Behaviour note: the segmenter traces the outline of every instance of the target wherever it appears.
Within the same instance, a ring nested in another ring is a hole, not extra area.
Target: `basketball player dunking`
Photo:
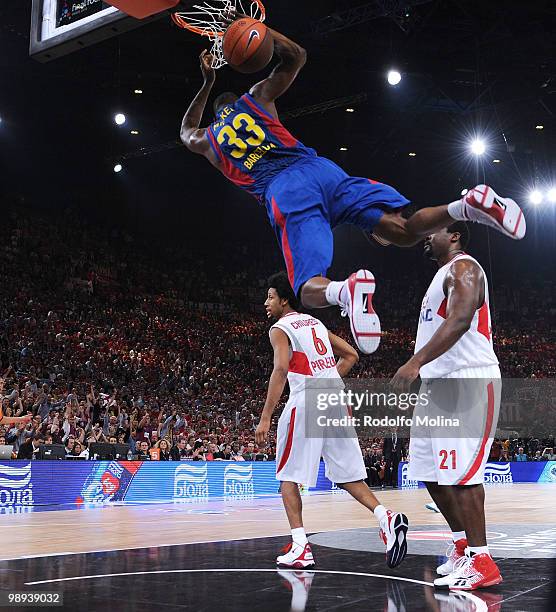
[[[475,259],[465,253],[468,231],[465,223],[459,222],[447,229],[434,233],[425,240],[425,254],[435,261],[439,268],[426,293],[422,305],[413,357],[397,371],[392,382],[396,388],[405,390],[420,374],[424,391],[433,392],[439,414],[468,417],[453,434],[442,435],[438,427],[420,428],[417,434],[412,427],[409,451],[409,477],[424,483],[452,530],[453,544],[449,548],[447,561],[436,569],[442,577],[434,581],[435,586],[455,589],[470,590],[499,584],[502,580],[499,570],[489,553],[486,537],[484,502],[484,470],[497,425],[501,384],[498,360],[493,349],[488,284],[484,271]],[[430,405],[422,410],[417,405],[415,415],[432,414]],[[471,425],[472,434],[463,433]]]
[[[204,51],[200,57],[204,84],[185,113],[181,128],[181,140],[190,151],[204,156],[233,183],[246,190],[264,204],[282,249],[290,282],[304,307],[311,309],[337,305],[349,316],[353,337],[360,350],[367,354],[375,351],[380,341],[380,322],[372,306],[375,283],[373,273],[361,269],[342,282],[332,282],[324,277],[333,259],[333,228],[343,224],[356,225],[383,244],[391,243],[403,247],[413,246],[429,234],[445,227],[457,220],[470,220],[489,225],[515,239],[525,236],[526,224],[519,206],[511,199],[501,198],[489,187],[479,184],[464,197],[447,205],[421,209],[407,220],[400,213],[410,202],[392,187],[370,179],[349,176],[332,161],[319,156],[289,133],[279,120],[275,101],[289,89],[306,61],[306,51],[284,35],[268,28],[274,39],[274,50],[281,60],[268,77],[254,85],[249,92],[240,97],[230,92],[219,94],[213,106],[216,119],[206,128],[199,127],[215,78],[211,55]]]
[[[403,561],[407,551],[406,534],[408,527],[407,516],[392,512],[381,505],[364,481],[367,474],[355,431],[352,436],[315,438],[306,435],[305,388],[307,379],[336,379],[343,388],[340,378],[346,376],[358,359],[357,352],[345,341],[329,332],[320,320],[306,314],[296,312],[297,299],[285,273],[278,273],[269,279],[269,288],[265,305],[268,318],[279,319],[270,329],[270,339],[274,353],[274,365],[269,383],[267,397],[255,435],[258,444],[263,445],[269,431],[273,412],[281,397],[287,379],[291,393],[278,422],[276,456],[277,478],[281,483],[281,494],[291,530],[292,540],[277,561],[280,566],[302,568],[314,566],[314,559],[303,527],[301,498],[298,485],[316,486],[321,456],[324,460],[327,477],[349,493],[360,503],[373,512],[380,524],[380,535],[386,546],[386,559],[389,567],[395,567]],[[335,362],[335,354],[340,360]]]

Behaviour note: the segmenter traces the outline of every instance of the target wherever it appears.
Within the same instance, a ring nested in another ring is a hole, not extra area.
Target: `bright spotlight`
[[[340,146],[340,151],[346,151],[348,150],[347,147],[343,146],[341,148]]]
[[[355,112],[355,110],[356,109],[352,108],[349,107],[345,109],[346,112],[351,113]]]
[[[529,195],[529,199],[532,204],[537,205],[541,204],[543,200],[543,196],[541,192],[537,190],[533,190]]]
[[[484,154],[486,150],[485,142],[479,139],[474,139],[470,145],[471,151],[474,155],[479,156]]]
[[[468,188],[467,190],[466,188],[461,191],[461,196],[465,196],[468,192]]]
[[[394,86],[400,83],[402,77],[400,73],[396,70],[390,70],[387,75],[387,79],[389,84],[393,86]]]
[[[126,121],[126,117],[123,113],[119,113],[115,115],[114,120],[117,125],[123,125]]]
[[[139,89],[135,89],[134,92],[136,95],[140,95],[143,94],[143,90]]]
[[[548,191],[547,196],[547,197],[550,203],[556,203],[556,188],[552,188]]]
[[[115,173],[117,173],[121,172],[123,168],[122,164],[119,164],[119,163],[115,165],[113,169]]]

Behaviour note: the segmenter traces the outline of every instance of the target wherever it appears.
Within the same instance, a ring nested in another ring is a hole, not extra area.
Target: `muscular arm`
[[[399,368],[392,380],[392,385],[398,389],[405,390],[418,376],[421,367],[437,358],[453,347],[460,338],[468,331],[475,312],[482,304],[484,300],[484,282],[482,270],[473,262],[469,260],[461,260],[453,263],[450,268],[444,282],[444,293],[447,299],[446,318],[426,345],[420,350],[405,364]]]
[[[211,91],[215,81],[215,73],[211,67],[212,57],[206,50],[200,55],[201,69],[204,79],[203,85],[189,106],[183,118],[180,131],[180,137],[182,142],[190,151],[207,157],[211,163],[216,165],[217,161],[215,156],[211,149],[205,129],[200,128],[202,117]]]
[[[469,260],[454,262],[447,273],[444,283],[444,292],[447,298],[446,318],[428,343],[412,357],[420,367],[432,361],[453,347],[460,338],[469,330],[474,314],[484,301],[484,283],[482,270],[475,263]]]
[[[303,66],[306,62],[306,51],[299,45],[282,34],[269,28],[269,31],[274,39],[274,46],[276,54],[279,56],[280,60],[268,77],[256,84],[251,88],[250,93],[266,110],[276,118],[278,117],[274,101],[286,92],[292,84]]]
[[[271,331],[270,338],[274,353],[274,364],[272,373],[269,382],[266,400],[261,416],[261,420],[270,421],[275,408],[279,401],[284,389],[287,379],[290,355],[289,342],[286,334],[282,331],[276,328]]]
[[[337,371],[342,378],[345,377],[359,360],[359,356],[356,350],[348,343],[339,337],[329,332],[329,339],[334,353],[339,359],[336,365]]]

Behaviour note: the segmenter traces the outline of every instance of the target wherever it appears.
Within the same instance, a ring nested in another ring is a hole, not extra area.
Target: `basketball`
[[[233,22],[226,30],[223,40],[223,49],[225,59],[232,68],[242,73],[252,73],[260,71],[268,65],[272,58],[274,50],[273,38],[268,29],[263,23],[255,19],[243,18]]]

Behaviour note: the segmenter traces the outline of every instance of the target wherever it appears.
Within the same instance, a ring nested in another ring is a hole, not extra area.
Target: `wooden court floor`
[[[206,503],[122,505],[74,510],[47,511],[0,515],[0,532],[2,536],[1,560],[64,554],[68,554],[269,537],[289,534],[289,529],[279,497],[243,501],[211,501]],[[486,494],[487,522],[502,524],[556,524],[554,505],[556,498],[556,488],[550,484],[514,484],[489,487]],[[303,496],[305,526],[309,533],[377,526],[374,517],[344,492],[336,494]],[[445,525],[441,516],[423,508],[430,499],[425,489],[377,491],[377,495],[383,504],[392,509],[403,511],[414,525]]]

